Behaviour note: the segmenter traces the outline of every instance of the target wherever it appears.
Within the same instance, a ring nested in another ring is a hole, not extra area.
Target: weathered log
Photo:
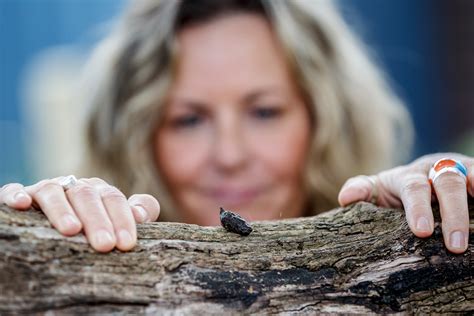
[[[253,223],[253,232],[247,237],[225,231],[222,227],[206,227],[176,223],[149,223],[138,226],[139,245],[132,251],[125,253],[116,250],[108,254],[99,254],[88,245],[83,235],[64,237],[52,228],[41,212],[34,210],[19,212],[0,205],[0,314],[53,312],[57,314],[86,313],[152,314],[161,313],[170,314],[193,313],[197,314],[270,313],[299,314],[320,312],[353,313],[390,313],[395,312],[438,313],[455,312],[468,313],[474,311],[473,250],[473,222],[474,204],[470,202],[471,229],[468,252],[460,255],[450,254],[444,246],[437,212],[435,232],[432,237],[424,239],[416,238],[408,229],[403,211],[379,208],[367,203],[361,203],[313,217]]]

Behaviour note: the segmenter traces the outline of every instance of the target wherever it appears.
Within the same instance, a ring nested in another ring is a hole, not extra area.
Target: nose
[[[249,158],[243,129],[237,115],[229,115],[221,117],[216,123],[216,126],[214,134],[213,151],[213,161],[216,168],[220,171],[230,173],[235,172],[245,166]]]

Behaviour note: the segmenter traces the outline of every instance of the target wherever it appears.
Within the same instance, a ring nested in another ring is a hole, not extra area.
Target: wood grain
[[[58,315],[76,313],[127,314],[186,314],[257,314],[370,313],[449,313],[468,313],[474,311],[473,251],[474,204],[470,201],[471,230],[468,251],[461,255],[450,254],[444,247],[439,222],[432,237],[425,239],[416,238],[409,230],[402,210],[378,208],[366,202],[331,211],[315,217],[253,223],[253,232],[247,237],[225,231],[222,227],[203,227],[188,224],[159,222],[138,225],[139,244],[132,251],[125,253],[116,250],[108,254],[98,254],[88,244],[84,236],[64,237],[56,231],[39,211],[31,210],[22,213],[0,205],[0,314],[53,312]]]

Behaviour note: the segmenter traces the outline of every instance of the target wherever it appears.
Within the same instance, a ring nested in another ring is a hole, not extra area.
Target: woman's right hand
[[[146,194],[134,194],[127,199],[120,190],[99,178],[83,178],[78,180],[76,184],[65,192],[63,188],[59,183],[63,177],[44,180],[30,186],[24,186],[18,183],[7,184],[0,189],[0,204],[4,203],[10,207],[19,210],[25,210],[36,204],[44,213],[55,228],[64,235],[73,236],[83,230],[89,242],[94,249],[100,252],[108,252],[116,248],[122,251],[128,251],[134,247],[137,240],[136,223],[142,223],[156,220],[160,212],[160,206],[158,202],[153,196]]]

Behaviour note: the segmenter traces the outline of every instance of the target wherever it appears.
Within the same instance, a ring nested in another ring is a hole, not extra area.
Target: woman
[[[432,197],[440,201],[445,244],[450,251],[460,254],[466,250],[469,231],[466,182],[469,193],[473,195],[474,159],[456,154],[428,155],[409,164],[380,172],[400,161],[399,153],[407,153],[411,137],[410,120],[400,100],[390,91],[381,74],[369,59],[361,44],[344,23],[331,1],[206,0],[192,1],[135,1],[114,32],[98,47],[90,66],[91,85],[88,90],[92,109],[87,134],[90,151],[80,180],[67,182],[65,178],[46,179],[34,185],[8,184],[1,189],[0,200],[13,208],[25,209],[36,203],[60,232],[66,235],[75,235],[83,229],[92,247],[101,252],[132,249],[136,242],[136,223],[161,219],[208,225],[218,225],[218,206],[234,210],[251,220],[275,219],[316,214],[340,204],[345,205],[358,201],[370,201],[382,206],[405,207],[409,226],[416,236],[427,237],[433,233]],[[431,166],[443,156],[460,160],[442,162],[430,185],[428,175]],[[369,177],[356,174],[377,174]]]

